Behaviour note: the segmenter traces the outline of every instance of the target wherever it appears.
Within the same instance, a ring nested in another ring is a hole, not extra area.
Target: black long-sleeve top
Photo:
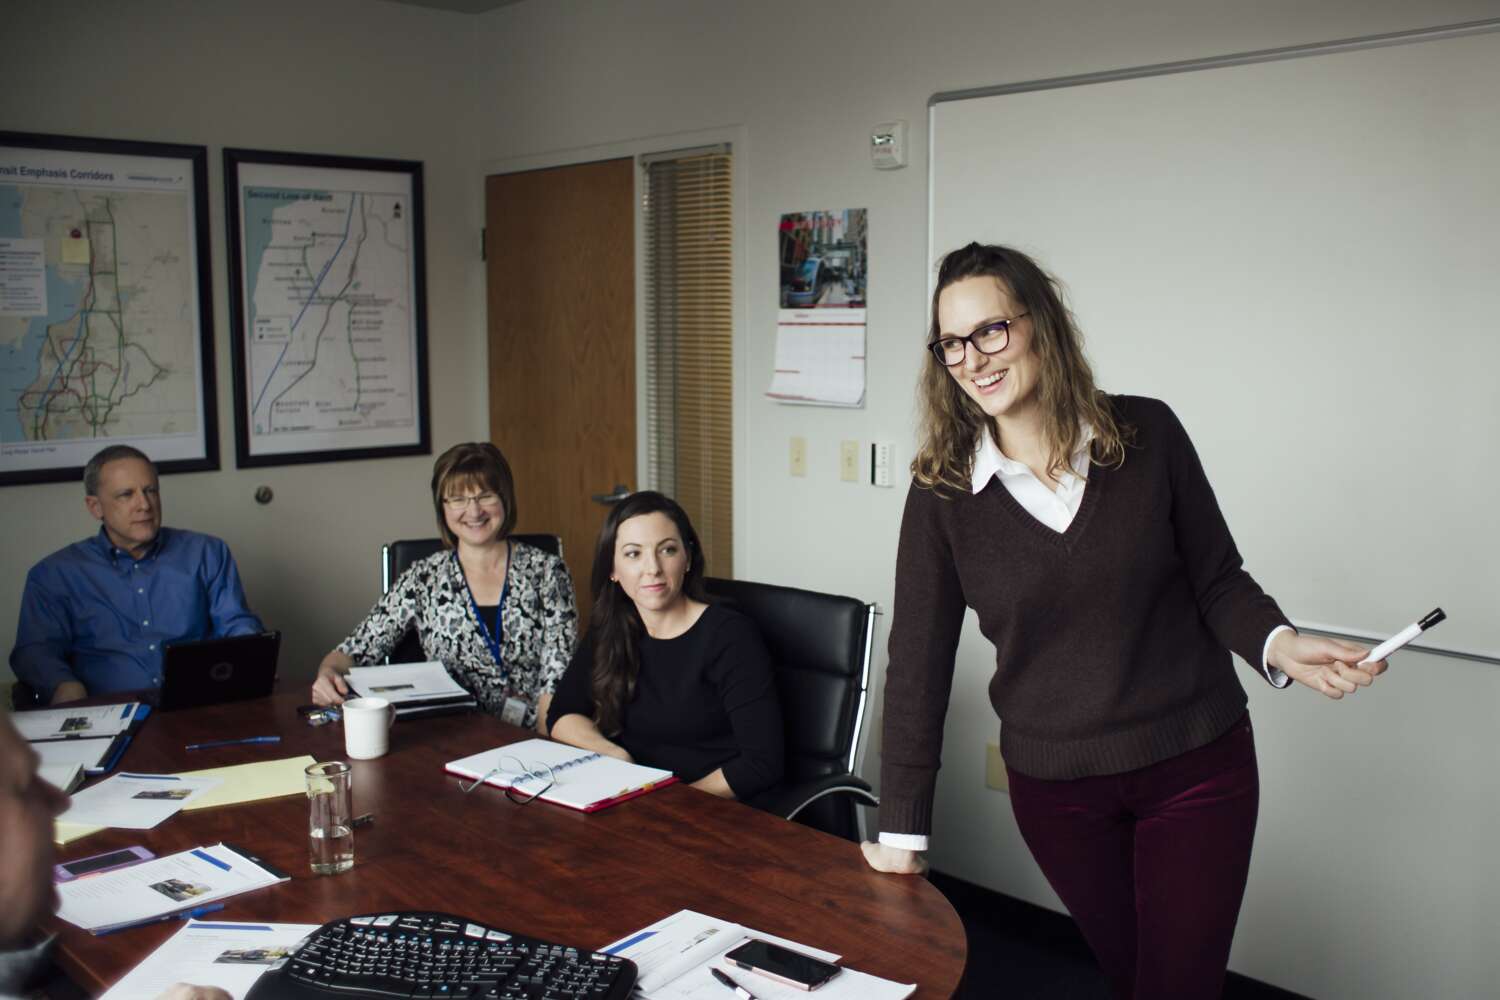
[[[721,768],[737,799],[745,800],[781,781],[785,761],[782,718],[768,652],[753,623],[743,615],[719,605],[710,605],[685,633],[670,639],[641,638],[640,669],[633,698],[623,707],[621,732],[609,736],[641,764],[672,770],[682,781],[693,782]],[[591,633],[583,638],[555,692],[548,716],[549,728],[565,715],[579,714],[593,719],[595,708],[592,692],[593,638]]]

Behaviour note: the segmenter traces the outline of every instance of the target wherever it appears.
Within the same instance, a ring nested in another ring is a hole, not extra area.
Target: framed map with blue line
[[[237,465],[245,467],[430,454],[425,295],[423,171],[421,162],[227,149],[223,150],[229,254]]]
[[[131,443],[149,455],[162,473],[219,469],[207,197],[207,149],[203,147],[0,131],[0,486],[81,479],[82,467],[102,446]]]

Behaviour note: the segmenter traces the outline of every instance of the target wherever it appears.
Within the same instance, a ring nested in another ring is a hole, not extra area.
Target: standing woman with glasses
[[[489,443],[466,443],[453,446],[436,460],[431,481],[434,510],[445,549],[410,566],[349,636],[323,659],[311,691],[314,703],[339,705],[350,690],[344,676],[354,664],[380,664],[410,627],[415,627],[426,658],[442,662],[451,676],[475,696],[482,708],[514,724],[541,729],[555,687],[575,648],[577,612],[571,579],[563,559],[508,537],[516,519],[515,491],[510,467],[499,449]]]
[[[1006,247],[970,244],[943,258],[934,295],[926,366],[919,386],[923,428],[900,533],[885,701],[879,842],[863,845],[868,862],[882,872],[919,873],[931,830],[936,776],[960,630],[970,606],[998,656],[988,692],[998,714],[1014,815],[1031,853],[1085,935],[1119,997],[1219,997],[1249,866],[1259,793],[1252,731],[1231,650],[1279,689],[1297,681],[1335,700],[1371,683],[1386,663],[1359,665],[1367,649],[1330,639],[1300,636],[1246,571],[1187,433],[1166,403],[1141,397],[1107,395],[1097,388],[1077,330],[1053,280],[1025,255]]]

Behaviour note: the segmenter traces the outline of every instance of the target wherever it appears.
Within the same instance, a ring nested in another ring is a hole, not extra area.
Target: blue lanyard
[[[510,561],[513,556],[511,542],[507,538],[507,565],[495,618],[495,629],[492,630],[481,614],[469,586],[456,550],[452,554],[464,586],[472,612],[477,622],[503,680],[506,674],[504,660],[501,649],[500,636],[502,629],[503,613],[508,594]]]

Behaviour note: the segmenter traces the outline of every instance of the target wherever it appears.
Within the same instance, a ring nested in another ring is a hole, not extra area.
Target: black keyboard
[[[245,1000],[328,1000],[332,998],[413,998],[419,1000],[626,1000],[635,984],[638,969],[631,960],[530,938],[445,913],[403,912],[350,917],[323,925],[279,966],[260,977]]]

